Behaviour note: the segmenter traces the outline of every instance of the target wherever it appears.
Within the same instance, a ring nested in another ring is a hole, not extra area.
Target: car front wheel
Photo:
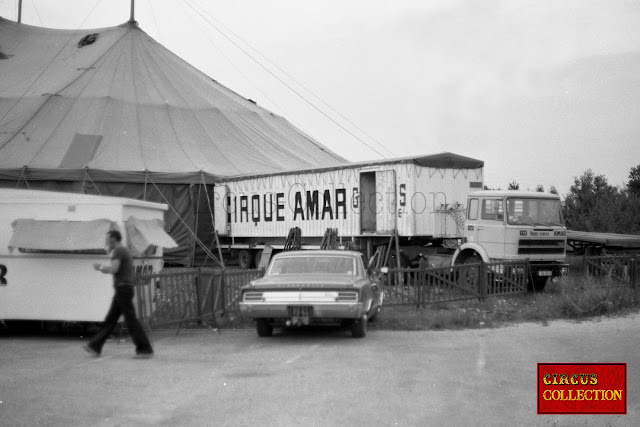
[[[270,325],[266,319],[257,319],[256,323],[256,327],[257,333],[259,337],[267,337],[272,336],[273,331],[273,327]]]
[[[360,319],[356,320],[352,323],[351,328],[352,336],[355,338],[362,338],[366,336],[367,328],[367,321],[366,316],[364,316]]]

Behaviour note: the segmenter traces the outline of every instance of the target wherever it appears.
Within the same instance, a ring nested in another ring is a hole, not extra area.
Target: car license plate
[[[538,271],[538,276],[552,276],[552,271],[548,271],[544,270],[546,271]]]
[[[308,306],[289,306],[288,309],[289,315],[293,322],[301,321],[303,323],[308,324],[314,307]]]

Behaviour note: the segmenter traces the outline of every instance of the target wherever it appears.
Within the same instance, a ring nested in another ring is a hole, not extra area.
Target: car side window
[[[470,199],[469,202],[468,207],[467,218],[470,220],[477,220],[478,218],[478,213],[479,199]]]
[[[482,202],[482,210],[481,217],[483,220],[487,220],[504,221],[503,199],[484,199]]]

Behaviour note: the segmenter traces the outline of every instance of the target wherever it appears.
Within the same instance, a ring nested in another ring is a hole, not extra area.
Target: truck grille
[[[541,239],[519,239],[518,254],[565,254],[565,241],[560,239],[549,239],[545,240]]]

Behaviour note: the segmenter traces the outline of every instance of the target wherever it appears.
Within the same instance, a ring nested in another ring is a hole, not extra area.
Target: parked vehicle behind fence
[[[379,272],[371,268],[366,269],[363,254],[358,252],[333,250],[335,251],[307,251],[283,252],[273,257],[263,278],[253,281],[242,289],[240,312],[245,316],[255,319],[258,336],[271,336],[274,327],[288,327],[319,324],[336,324],[350,328],[353,336],[359,338],[366,336],[368,321],[373,321],[378,316],[384,295],[378,276]]]

